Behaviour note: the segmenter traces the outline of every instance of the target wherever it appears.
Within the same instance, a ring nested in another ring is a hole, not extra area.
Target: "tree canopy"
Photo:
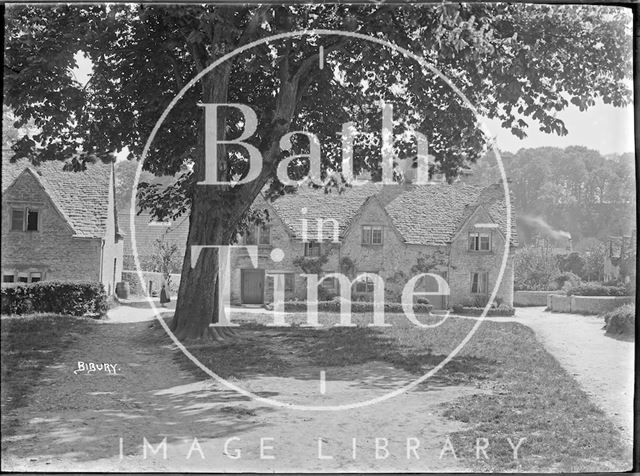
[[[15,150],[35,161],[67,158],[80,152],[101,157],[128,146],[131,158],[139,157],[148,134],[165,107],[188,80],[218,57],[246,42],[282,32],[323,28],[360,32],[382,38],[420,54],[450,78],[486,118],[498,118],[517,135],[523,136],[534,121],[543,131],[564,134],[567,128],[554,114],[571,103],[585,109],[594,104],[597,97],[617,106],[627,105],[632,96],[625,80],[631,73],[631,47],[628,14],[624,9],[602,7],[487,4],[452,5],[311,5],[227,7],[215,6],[148,6],[124,5],[9,7],[5,37],[5,103],[12,108],[20,124],[32,120],[41,132],[17,140]],[[261,118],[255,142],[272,133],[273,112],[280,87],[279,74],[298,75],[300,81],[293,128],[308,127],[322,136],[324,160],[335,165],[339,125],[352,120],[363,131],[379,131],[380,116],[377,101],[382,99],[394,104],[397,132],[402,133],[401,119],[427,135],[436,162],[450,176],[455,176],[464,162],[477,159],[485,144],[473,117],[446,84],[389,50],[366,42],[335,37],[303,37],[257,47],[225,64],[231,69],[227,99],[252,106]],[[192,89],[172,114],[155,141],[145,168],[157,174],[176,174],[197,152],[197,137],[201,111],[196,107],[212,84]],[[379,141],[374,134],[355,156],[355,169],[377,167]],[[91,80],[83,87],[69,74],[78,51],[83,51],[94,65]],[[318,45],[326,47],[328,68],[318,69]],[[228,161],[226,174],[242,173],[243,160]]]

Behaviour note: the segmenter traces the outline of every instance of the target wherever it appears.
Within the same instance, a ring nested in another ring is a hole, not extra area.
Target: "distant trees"
[[[574,245],[586,238],[596,238],[601,241],[606,241],[609,235],[628,233],[635,213],[635,188],[634,153],[603,156],[598,151],[579,146],[572,146],[566,148],[544,147],[520,150],[516,153],[504,153],[502,157],[507,177],[511,179],[510,186],[518,215],[541,216],[552,226],[571,233]],[[491,157],[486,157],[471,169],[473,174],[464,181],[483,184],[494,182],[499,175],[495,160]],[[523,223],[517,223],[521,243],[532,244],[540,230]]]

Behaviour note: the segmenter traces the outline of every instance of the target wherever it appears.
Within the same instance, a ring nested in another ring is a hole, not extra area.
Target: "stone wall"
[[[141,284],[137,271],[131,270],[122,271],[122,281],[129,282],[131,295],[143,296],[150,289],[152,293],[156,291],[159,295],[163,281],[162,273],[144,271],[143,273],[144,283]],[[172,297],[176,296],[179,288],[181,274],[171,274],[171,280],[169,288]]]
[[[608,296],[571,296],[549,295],[547,303],[548,310],[555,312],[567,312],[581,314],[600,314],[614,309],[625,304],[635,302],[635,296],[614,297]]]
[[[514,291],[514,306],[520,306],[524,307],[529,306],[547,306],[547,296],[551,294],[557,294],[558,291]]]

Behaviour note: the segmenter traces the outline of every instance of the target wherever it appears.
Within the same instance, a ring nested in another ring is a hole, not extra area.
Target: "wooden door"
[[[264,304],[264,291],[265,273],[264,269],[241,269],[241,298],[243,304]]]

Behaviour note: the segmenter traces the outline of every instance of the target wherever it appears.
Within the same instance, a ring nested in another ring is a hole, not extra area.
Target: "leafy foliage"
[[[515,315],[515,309],[512,307],[505,304],[500,304],[499,306],[490,308],[487,312],[486,317],[509,317]],[[453,313],[457,315],[481,316],[484,311],[484,307],[469,306],[457,305],[453,305],[452,308]]]
[[[141,155],[143,145],[160,113],[190,78],[223,54],[247,42],[281,32],[317,28],[332,28],[374,35],[419,52],[455,82],[465,95],[488,117],[501,119],[516,135],[525,136],[530,117],[546,132],[566,133],[566,127],[554,114],[571,103],[586,109],[600,96],[606,103],[621,106],[629,103],[632,93],[624,81],[631,73],[631,45],[627,14],[620,9],[600,7],[487,4],[388,5],[190,6],[104,5],[17,6],[8,9],[5,56],[6,103],[14,110],[20,126],[32,119],[40,132],[20,138],[13,149],[35,161],[67,158],[81,151],[79,167],[94,154],[105,159],[108,153],[129,147],[131,159]],[[338,123],[355,119],[369,131],[380,121],[378,108],[365,106],[383,97],[397,106],[398,132],[414,126],[428,134],[431,152],[447,175],[453,177],[466,161],[476,160],[485,142],[477,132],[474,118],[447,85],[384,48],[360,41],[335,38],[293,39],[255,48],[229,62],[230,73],[243,81],[228,82],[228,99],[253,106],[261,119],[256,143],[268,136],[279,76],[287,67],[291,76],[301,73],[295,127],[311,125],[333,146]],[[145,168],[159,175],[180,173],[185,162],[199,161],[197,138],[201,110],[194,105],[209,96],[212,84],[206,78],[200,89],[192,88],[169,117],[152,148]],[[77,51],[82,51],[93,64],[93,74],[86,86],[79,84],[68,71],[77,65]],[[375,167],[364,158],[380,144],[373,136],[356,157],[356,169]],[[328,51],[326,61],[342,71],[339,79],[327,68],[317,68],[317,46],[321,43]],[[242,171],[243,161],[228,160],[228,176]],[[193,182],[192,178],[175,187],[187,198]],[[335,162],[334,146],[324,156],[328,164]],[[407,143],[398,146],[402,155],[410,154]],[[395,91],[388,88],[393,82],[405,86]],[[420,111],[420,117],[411,119],[411,111]],[[361,81],[366,78],[369,84],[363,92]],[[237,132],[232,122],[228,134]]]
[[[298,257],[293,260],[293,264],[303,270],[307,274],[311,274],[320,275],[322,272],[322,268],[328,261],[328,254],[323,254],[317,257],[301,256]]]
[[[635,305],[631,304],[627,304],[608,312],[603,315],[605,323],[606,334],[629,336],[627,337],[635,337]]]
[[[561,255],[557,257],[559,270],[563,272],[568,272],[572,273],[576,275],[583,275],[584,273],[585,261],[582,255],[578,252],[574,251],[565,255]]]
[[[154,252],[152,256],[153,271],[162,273],[165,282],[170,289],[171,284],[171,273],[175,273],[179,272],[180,261],[180,249],[175,243],[171,244],[161,239],[156,239],[154,242]]]
[[[552,276],[552,280],[553,284],[552,289],[563,289],[566,287],[572,287],[579,286],[582,282],[581,278],[573,273],[569,272],[561,272]]]
[[[556,262],[556,257],[542,248],[529,246],[518,249],[514,255],[514,286],[516,290],[548,290],[553,280],[553,276],[558,273],[558,268]]]
[[[597,283],[584,283],[567,289],[567,295],[586,296],[625,296],[629,295],[629,290],[623,286],[607,286]]]
[[[105,293],[104,287],[101,283],[85,282],[68,282],[45,281],[36,283],[1,286],[2,299],[1,310],[2,314],[54,313],[78,316],[89,314],[103,316],[108,309],[107,297]]]

